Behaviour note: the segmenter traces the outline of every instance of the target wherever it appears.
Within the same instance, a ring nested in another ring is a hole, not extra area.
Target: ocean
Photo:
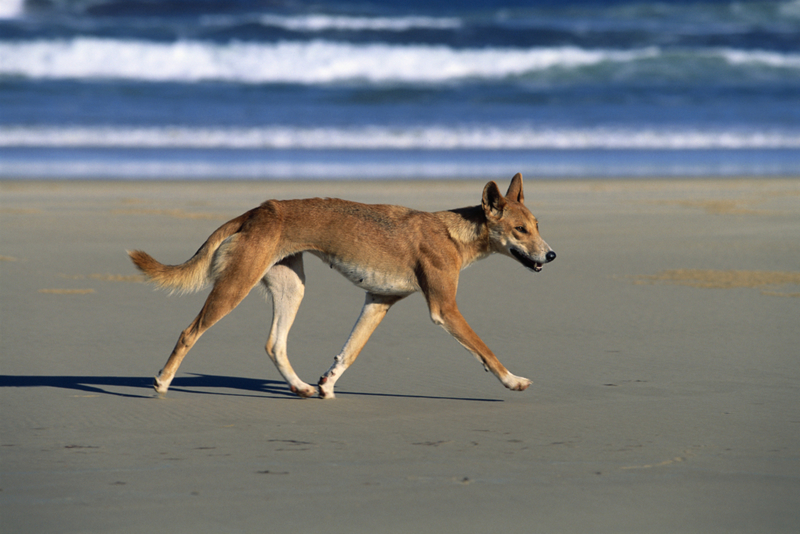
[[[582,0],[509,1],[373,0],[0,0],[0,178],[227,179],[507,178],[519,171],[528,177],[800,176],[800,0],[709,1]]]

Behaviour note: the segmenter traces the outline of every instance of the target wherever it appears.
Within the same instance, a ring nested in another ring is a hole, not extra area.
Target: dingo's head
[[[505,196],[502,195],[496,183],[492,181],[486,185],[483,192],[482,205],[486,217],[490,235],[491,244],[495,251],[515,258],[526,267],[536,272],[541,271],[544,263],[552,262],[557,255],[539,235],[537,218],[524,206],[522,175],[518,173],[513,178]]]

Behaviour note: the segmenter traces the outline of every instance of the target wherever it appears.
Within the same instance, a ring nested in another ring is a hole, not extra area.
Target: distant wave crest
[[[317,32],[333,30],[344,31],[406,31],[414,29],[457,29],[462,27],[462,21],[457,18],[416,16],[390,17],[376,17],[342,16],[319,14],[315,14],[296,16],[288,16],[267,14],[259,17],[259,22],[266,26],[273,26],[292,31],[309,32]]]
[[[24,12],[24,0],[2,0],[0,3],[0,19],[4,19],[17,18],[22,16]]]
[[[399,128],[372,126],[354,128],[277,126],[252,128],[130,127],[48,127],[0,126],[0,147],[190,148],[219,149],[322,149],[459,150],[629,149],[681,150],[702,149],[749,149],[800,148],[800,131],[737,131],[601,128],[574,129],[525,127],[504,129],[492,126],[453,127],[443,126],[426,126]]]
[[[353,81],[380,83],[433,84],[467,80],[494,80],[530,75],[550,69],[571,70],[607,64],[627,65],[638,62],[675,61],[657,47],[626,51],[585,49],[571,46],[527,49],[495,48],[465,49],[428,45],[352,44],[325,41],[262,43],[233,42],[222,44],[200,41],[159,42],[97,38],[75,38],[67,40],[43,40],[0,43],[0,75],[40,79],[120,79],[156,82],[192,82],[208,80],[242,83],[280,83],[323,84]],[[733,66],[754,64],[765,67],[800,70],[800,54],[721,49],[701,51],[704,58],[717,59]]]

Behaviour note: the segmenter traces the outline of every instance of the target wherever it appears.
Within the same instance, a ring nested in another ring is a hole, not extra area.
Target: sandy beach
[[[491,257],[461,273],[458,303],[465,317],[511,372],[534,380],[527,392],[508,392],[444,331],[432,324],[419,294],[396,304],[337,387],[336,401],[294,398],[263,351],[272,310],[257,291],[201,339],[184,362],[166,398],[158,398],[150,386],[181,331],[198,312],[207,293],[171,297],[142,283],[124,251],[141,248],[166,264],[186,261],[218,225],[269,198],[328,196],[436,210],[478,204],[484,181],[348,182],[0,182],[0,455],[0,532],[66,533],[217,532],[445,533],[525,531],[539,533],[796,533],[800,526],[800,179],[546,181],[526,178],[526,198],[558,260],[534,274],[507,257]],[[345,341],[363,303],[363,292],[313,257],[306,258],[307,293],[289,340],[289,358],[304,381],[315,382]]]

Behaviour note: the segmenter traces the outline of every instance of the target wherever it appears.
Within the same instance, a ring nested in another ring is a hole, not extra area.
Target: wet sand
[[[271,310],[257,291],[199,341],[183,364],[166,398],[157,398],[150,385],[181,331],[200,309],[206,293],[172,298],[141,283],[124,250],[139,247],[167,264],[186,261],[218,225],[266,199],[329,196],[433,210],[478,204],[483,182],[72,182],[0,182],[0,406],[0,531],[5,532],[383,532],[676,533],[797,532],[800,526],[800,180],[527,181],[526,197],[558,259],[539,273],[529,272],[509,258],[494,256],[462,272],[458,303],[467,320],[512,372],[533,379],[526,392],[508,392],[444,331],[431,324],[422,296],[415,295],[395,305],[354,365],[338,383],[336,401],[293,398],[263,351]],[[329,367],[359,313],[364,293],[313,257],[306,257],[307,293],[289,340],[290,359],[300,376],[311,383]]]

